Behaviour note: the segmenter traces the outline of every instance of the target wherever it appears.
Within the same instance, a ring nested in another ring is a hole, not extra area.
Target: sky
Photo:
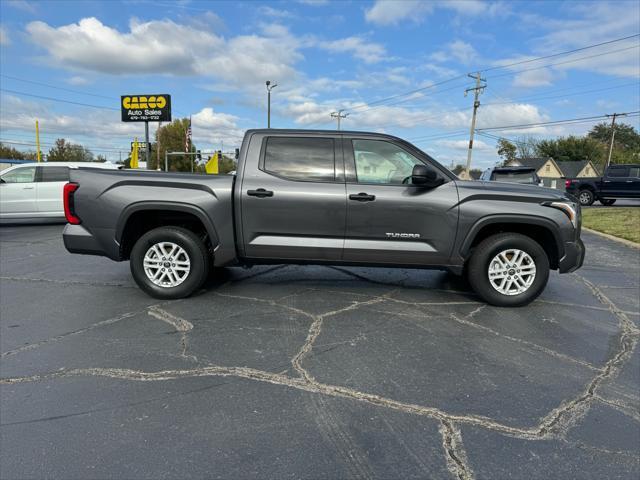
[[[266,127],[266,79],[279,85],[272,90],[272,127],[335,129],[336,123],[329,113],[344,109],[343,129],[382,132],[406,138],[446,166],[466,162],[474,92],[464,93],[476,83],[468,74],[480,71],[487,84],[480,97],[476,128],[508,127],[479,133],[474,143],[473,167],[485,168],[497,162],[496,135],[517,140],[526,134],[541,138],[585,134],[600,118],[571,124],[519,127],[515,126],[640,110],[640,2],[619,0],[614,2],[496,1],[466,0],[436,1],[397,0],[341,1],[320,0],[276,1],[57,1],[0,0],[0,141],[20,149],[34,149],[36,118],[39,122],[44,152],[58,138],[64,137],[114,161],[127,154],[133,137],[144,137],[144,124],[120,122],[119,95],[165,93],[172,96],[173,118],[192,117],[193,142],[203,151],[238,147],[245,129]],[[637,115],[618,120],[639,127]],[[152,135],[158,124],[150,124]]]

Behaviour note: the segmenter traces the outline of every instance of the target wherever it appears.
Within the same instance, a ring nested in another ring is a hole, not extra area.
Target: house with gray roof
[[[526,166],[535,168],[536,172],[543,182],[544,186],[553,188],[564,189],[564,180],[570,178],[577,178],[594,177],[599,176],[598,170],[592,162],[587,160],[583,161],[556,161],[551,157],[532,157],[528,158],[518,158],[506,163],[507,166]]]

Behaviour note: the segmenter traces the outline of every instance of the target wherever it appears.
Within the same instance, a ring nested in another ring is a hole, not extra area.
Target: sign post
[[[152,95],[125,95],[121,96],[121,120],[124,122],[145,122],[145,140],[146,148],[145,159],[147,163],[147,169],[149,166],[150,154],[149,127],[148,123],[151,121],[163,122],[164,121],[171,121],[171,97],[167,94],[156,94]]]

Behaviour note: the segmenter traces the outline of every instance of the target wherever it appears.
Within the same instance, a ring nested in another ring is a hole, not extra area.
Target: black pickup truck
[[[620,164],[618,165],[612,165],[607,168],[603,177],[590,178],[568,179],[565,182],[565,187],[567,192],[577,197],[582,206],[591,206],[596,199],[606,206],[614,204],[616,199],[623,198],[637,199],[640,198],[640,164]]]
[[[581,266],[585,250],[580,238],[580,206],[560,190],[506,183],[462,181],[428,155],[400,138],[375,133],[268,129],[247,131],[240,150],[236,175],[205,175],[143,171],[103,171],[74,170],[64,192],[65,212],[68,222],[63,235],[66,248],[73,253],[104,255],[116,261],[129,260],[133,277],[143,290],[157,298],[185,298],[201,286],[213,268],[240,265],[295,263],[443,269],[468,276],[471,286],[486,302],[503,306],[522,306],[537,297],[546,285],[550,268],[569,273]]]

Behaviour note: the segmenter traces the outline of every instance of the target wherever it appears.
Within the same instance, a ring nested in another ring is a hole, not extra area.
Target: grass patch
[[[582,209],[583,226],[594,230],[638,243],[640,243],[640,208],[626,207],[606,207],[602,208]]]

